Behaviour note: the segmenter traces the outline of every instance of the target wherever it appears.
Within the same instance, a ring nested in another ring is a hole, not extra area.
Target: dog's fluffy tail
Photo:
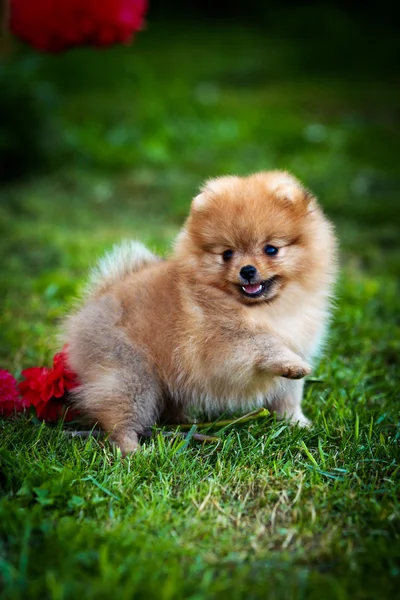
[[[126,240],[116,245],[107,253],[91,271],[87,285],[85,289],[85,295],[91,296],[94,293],[100,293],[112,284],[122,280],[131,273],[140,271],[160,259],[147,249],[141,242]]]

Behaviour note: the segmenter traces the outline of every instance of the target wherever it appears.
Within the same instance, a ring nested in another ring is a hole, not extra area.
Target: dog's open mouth
[[[255,297],[261,295],[264,290],[264,285],[263,283],[259,283],[257,284],[248,284],[241,287],[242,293],[247,296],[250,297]]]
[[[257,283],[248,284],[241,286],[241,291],[246,297],[253,298],[257,297],[263,294],[264,292],[268,291],[277,278],[277,276],[274,276],[267,280]]]

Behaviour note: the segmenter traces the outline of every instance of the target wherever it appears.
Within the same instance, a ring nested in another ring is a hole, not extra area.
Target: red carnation
[[[6,370],[0,369],[0,415],[7,417],[17,412],[22,411],[30,404],[21,398],[18,389],[18,385],[16,379]]]
[[[128,43],[135,32],[141,29],[143,22],[144,15],[147,9],[147,0],[10,0],[10,28],[13,33],[39,50],[51,52],[58,52],[74,46],[88,45],[101,46],[106,46],[118,43]]]
[[[36,367],[23,370],[22,374],[26,379],[19,384],[19,389],[25,401],[30,404],[34,405],[38,418],[47,421],[57,421],[62,415],[66,406],[59,399],[79,384],[76,376],[69,368],[67,364],[66,350],[64,347],[63,351],[55,355],[53,361],[53,365],[51,368],[43,367]],[[66,420],[71,420],[74,416],[73,411],[67,411]]]

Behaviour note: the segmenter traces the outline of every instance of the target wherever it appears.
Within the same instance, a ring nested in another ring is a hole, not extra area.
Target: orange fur
[[[124,452],[136,449],[140,431],[154,424],[157,419],[181,420],[188,411],[197,410],[213,415],[231,410],[245,410],[264,405],[300,424],[308,423],[301,410],[303,377],[311,371],[309,365],[318,352],[329,316],[329,303],[336,272],[336,245],[332,227],[323,214],[314,197],[286,172],[272,171],[244,177],[224,177],[207,182],[198,196],[193,200],[190,214],[177,240],[171,259],[160,262],[143,248],[137,257],[137,244],[132,251],[131,266],[126,250],[121,271],[118,247],[100,272],[83,305],[66,320],[66,340],[69,344],[70,363],[84,384],[77,392],[76,403],[83,412],[111,433]],[[255,297],[244,296],[240,269],[250,264],[258,271],[251,282],[262,291]],[[267,243],[280,249],[276,256],[267,256],[264,250]],[[226,261],[222,255],[228,249],[233,255]]]

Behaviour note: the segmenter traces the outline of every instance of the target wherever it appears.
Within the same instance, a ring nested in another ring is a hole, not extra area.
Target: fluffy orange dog
[[[264,406],[302,425],[308,422],[301,409],[303,377],[311,371],[310,363],[318,352],[328,320],[330,300],[336,271],[335,240],[332,228],[312,195],[292,176],[285,172],[271,171],[245,177],[227,176],[208,181],[192,203],[190,214],[177,240],[171,258],[162,262],[138,242],[121,244],[102,260],[93,274],[83,306],[66,320],[70,365],[84,384],[77,391],[76,404],[82,412],[110,433],[125,454],[138,448],[138,434],[159,419],[182,420],[187,412],[194,409],[211,414]]]

